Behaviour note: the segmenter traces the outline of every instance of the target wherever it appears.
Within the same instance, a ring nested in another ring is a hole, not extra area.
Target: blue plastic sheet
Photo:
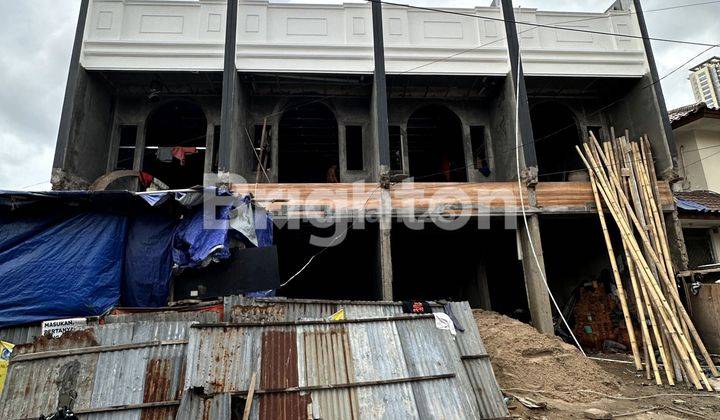
[[[120,296],[120,288],[125,247],[125,239],[128,222],[125,216],[90,212],[67,216],[59,220],[57,216],[38,218],[4,220],[0,225],[0,327],[58,318],[100,315],[118,303]]]
[[[122,289],[122,305],[128,307],[166,307],[172,270],[172,239],[178,222],[166,216],[147,213],[137,216],[132,221],[128,230]]]
[[[220,207],[214,220],[208,220],[212,228],[206,228],[204,210],[203,206],[197,206],[192,214],[188,215],[180,222],[173,240],[173,262],[179,267],[184,268],[201,266],[210,256],[219,260],[230,258],[228,229],[230,206]]]

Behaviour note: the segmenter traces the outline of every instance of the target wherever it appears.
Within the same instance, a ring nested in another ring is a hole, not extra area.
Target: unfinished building
[[[609,138],[612,130],[650,138],[669,224],[676,221],[669,185],[676,177],[673,139],[665,107],[639,1],[618,0],[602,13],[545,12],[533,9],[513,9],[511,0],[474,8],[433,10],[372,2],[336,4],[273,3],[266,0],[219,1],[83,0],[53,168],[53,184],[56,189],[85,189],[107,173],[122,170],[148,173],[174,190],[203,184],[204,174],[216,173],[235,183],[236,191],[250,192],[274,214],[281,277],[289,278],[322,248],[311,243],[310,236],[332,238],[336,230],[317,221],[347,220],[348,232],[279,294],[287,297],[379,300],[436,299],[467,300],[473,305],[527,318],[542,332],[553,332],[552,310],[543,275],[561,304],[581,282],[598,279],[608,265],[587,174],[575,150],[592,131],[598,138]],[[357,212],[376,216],[357,229],[351,221]],[[675,260],[683,262],[681,240]],[[453,220],[465,218],[464,226],[452,225]],[[170,158],[159,150],[174,149]]]

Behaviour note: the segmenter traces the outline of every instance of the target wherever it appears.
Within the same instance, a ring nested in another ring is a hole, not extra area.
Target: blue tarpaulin
[[[198,267],[209,258],[224,259],[230,257],[229,234],[229,214],[233,206],[219,206],[213,229],[205,229],[203,206],[197,205],[189,210],[186,204],[203,202],[201,193],[156,201],[151,205],[145,199],[127,192],[84,192],[80,191],[36,193],[0,191],[0,327],[61,318],[100,315],[118,304],[130,307],[157,307],[166,305],[173,263],[180,267]],[[272,217],[257,206],[250,224],[257,234],[258,247],[272,246]],[[179,213],[186,213],[184,218],[178,219]]]
[[[125,247],[124,240],[128,223],[125,216],[104,213],[85,212],[60,218],[54,215],[39,217],[4,219],[0,225],[0,327],[57,318],[100,315],[118,303],[120,296],[120,288]]]
[[[133,218],[128,230],[122,289],[122,305],[128,307],[159,307],[166,306],[172,271],[172,250],[171,245],[177,222],[165,216],[147,213]]]

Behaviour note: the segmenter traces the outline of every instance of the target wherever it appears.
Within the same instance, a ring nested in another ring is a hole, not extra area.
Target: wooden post
[[[381,300],[386,301],[393,301],[393,267],[392,260],[391,237],[391,228],[389,223],[387,224],[381,221],[379,224],[378,240],[379,244],[378,244],[380,264],[380,272]]]

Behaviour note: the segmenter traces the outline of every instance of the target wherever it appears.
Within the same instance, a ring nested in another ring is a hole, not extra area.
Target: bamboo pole
[[[616,285],[625,323],[627,329],[635,364],[637,370],[642,370],[642,365],[630,314],[627,303],[624,289],[615,258],[612,242],[609,233],[603,211],[602,203],[598,195],[594,180],[594,175],[590,174],[590,178],[594,197],[603,234],[608,252],[612,270]]]
[[[643,319],[646,323],[649,321],[653,336],[663,362],[663,366],[670,385],[674,382],[668,369],[668,359],[657,323],[653,313],[652,306],[649,301],[645,287],[641,281],[640,286],[640,291],[641,301],[644,307],[644,311],[647,315],[647,319]],[[620,170],[618,178],[626,181],[622,183],[622,190],[626,193],[628,189],[634,193],[637,189],[631,172],[630,161],[628,161],[627,149],[624,143],[625,138],[620,138],[615,141],[615,147],[622,159],[612,156],[608,156],[610,163],[616,160],[621,163],[613,165],[614,170]],[[662,384],[661,376],[657,367],[657,361],[655,356],[651,338],[648,342],[650,350],[650,360],[653,368],[653,372],[655,380],[658,385]],[[636,206],[636,211],[641,211],[638,201],[634,199]],[[620,213],[627,219],[627,210],[624,210]],[[625,161],[625,167],[621,162]],[[625,168],[625,173],[622,172]]]
[[[594,160],[589,146],[585,143],[587,157],[580,152],[580,148],[576,147],[585,165],[590,170],[594,171],[600,181],[598,190],[600,191],[623,234],[627,239],[631,253],[640,266],[639,274],[641,273],[640,279],[650,286],[656,286],[646,262],[642,256],[639,246],[632,233],[632,231],[626,222],[620,215],[619,204],[608,195],[609,188],[608,181],[603,177],[604,175],[599,166],[595,168],[598,163]],[[698,380],[694,364],[690,361],[692,355],[688,354],[686,341],[678,333],[676,328],[663,310],[659,310],[660,315],[668,326],[668,332],[681,357],[681,361],[686,365],[691,380],[694,386],[698,389],[702,389],[702,386]],[[658,294],[654,287],[649,287],[649,296],[657,307],[666,309],[669,313],[669,308],[666,300]],[[631,209],[628,209],[631,216],[637,221]],[[620,193],[621,198],[626,198]],[[611,174],[610,178],[616,175]],[[707,387],[711,388],[708,382]]]
[[[670,293],[672,298],[680,308],[681,317],[685,319],[693,339],[701,352],[714,376],[720,376],[717,370],[692,321],[682,305],[682,303],[679,298],[679,294],[674,293]],[[623,193],[619,194],[621,200],[626,207],[639,234],[643,243],[649,243],[646,232],[642,230],[641,225],[635,214],[634,214],[627,198]],[[593,144],[606,166],[607,164],[607,158],[597,144],[593,137]],[[661,303],[669,308],[666,297],[659,291],[659,286],[654,282],[652,282],[653,286],[658,288],[659,297],[661,298]],[[661,264],[656,254],[650,250],[649,255],[656,266]],[[692,344],[690,344],[690,353],[691,359],[695,365],[700,366],[692,348]],[[672,319],[676,322],[675,328],[681,330],[677,317]],[[673,283],[665,276],[660,279],[668,284]],[[588,157],[592,159],[592,153],[589,152],[589,145],[588,148]],[[617,179],[613,176],[608,177],[617,183]],[[702,376],[707,383],[707,378],[703,374]],[[709,388],[709,383],[706,384]]]

